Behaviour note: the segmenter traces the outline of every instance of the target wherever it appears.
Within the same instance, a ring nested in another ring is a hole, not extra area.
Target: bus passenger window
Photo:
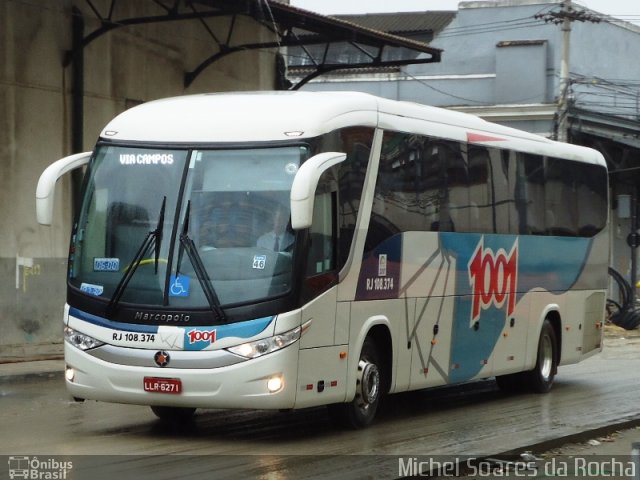
[[[307,275],[315,275],[320,274],[335,268],[333,254],[333,212],[332,199],[333,195],[329,193],[316,196],[314,205],[313,222],[309,234],[309,245],[307,265]]]
[[[336,253],[336,221],[335,216],[337,200],[336,190],[338,183],[330,180],[331,172],[325,172],[317,191],[314,202],[313,223],[309,230],[306,276],[303,286],[303,297],[310,299],[318,295],[337,282]]]

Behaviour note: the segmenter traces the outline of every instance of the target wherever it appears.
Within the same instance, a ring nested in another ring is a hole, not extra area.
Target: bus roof
[[[605,165],[603,157],[596,151],[582,147],[556,142],[537,135],[488,122],[473,115],[407,102],[390,100],[359,92],[265,91],[203,94],[175,97],[149,102],[130,109],[115,117],[102,131],[101,137],[110,140],[176,144],[203,144],[280,141],[315,137],[333,130],[350,126],[377,127],[445,138],[546,155],[551,155]]]

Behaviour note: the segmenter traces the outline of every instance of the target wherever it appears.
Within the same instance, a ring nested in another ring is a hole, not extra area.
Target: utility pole
[[[570,48],[571,20],[568,13],[571,8],[571,0],[564,0],[562,7],[563,20],[562,24],[563,40],[562,56],[560,67],[560,72],[558,108],[558,124],[557,140],[563,142],[567,142],[568,133],[567,132],[568,123],[567,119],[568,115],[568,95],[570,83],[569,63],[570,55]]]
[[[570,86],[571,85],[569,68],[570,58],[570,42],[572,22],[577,20],[582,22],[587,21],[594,23],[599,23],[601,18],[584,10],[577,10],[573,8],[571,0],[563,0],[561,9],[558,13],[550,11],[546,13],[534,15],[536,19],[542,19],[547,23],[561,24],[563,34],[562,55],[560,63],[559,96],[558,94],[558,121],[556,122],[554,136],[558,141],[567,142],[568,138],[568,101]]]

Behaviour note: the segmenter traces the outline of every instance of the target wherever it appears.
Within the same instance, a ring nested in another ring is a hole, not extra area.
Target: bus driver
[[[287,216],[282,207],[278,207],[274,214],[272,226],[272,230],[260,236],[257,241],[257,246],[261,248],[278,252],[283,251],[287,251],[291,248],[294,238],[292,234],[287,228],[288,220]]]

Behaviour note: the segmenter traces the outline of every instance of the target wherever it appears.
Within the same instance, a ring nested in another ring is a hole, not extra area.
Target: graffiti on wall
[[[42,269],[40,264],[34,262],[33,258],[27,257],[16,256],[16,289],[18,290],[22,287],[23,293],[27,293],[28,289],[29,277],[34,276],[40,276],[42,272]]]

